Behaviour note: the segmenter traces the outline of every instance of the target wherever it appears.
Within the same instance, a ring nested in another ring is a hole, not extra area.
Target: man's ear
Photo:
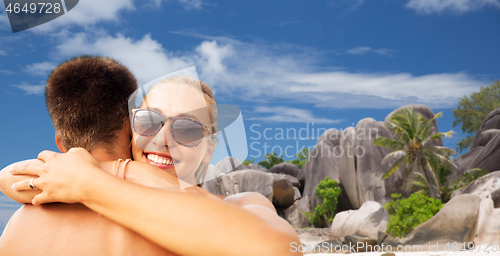
[[[68,151],[62,144],[57,134],[57,132],[55,136],[55,141],[57,146],[60,151],[60,152],[65,153]]]

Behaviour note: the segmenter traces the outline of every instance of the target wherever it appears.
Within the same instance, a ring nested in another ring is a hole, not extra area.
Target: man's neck
[[[131,158],[131,156],[130,149],[126,150],[116,150],[110,151],[107,147],[99,146],[100,147],[96,147],[90,152],[93,157],[99,162],[108,161],[114,161],[118,159],[127,159]]]

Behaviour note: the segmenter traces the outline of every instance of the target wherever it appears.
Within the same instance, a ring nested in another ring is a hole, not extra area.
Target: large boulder
[[[277,180],[284,179],[289,180],[292,185],[300,190],[301,186],[300,182],[299,181],[296,177],[284,174],[268,173],[272,175],[276,183]]]
[[[306,162],[302,167],[297,176],[297,178],[300,184],[300,191],[303,195],[304,192],[305,182],[306,175],[307,177],[306,172],[311,171],[312,171],[311,168],[310,168],[307,166],[312,164],[307,164],[310,162]]]
[[[490,244],[495,243],[500,244],[500,208],[494,208],[493,201],[489,198],[484,198],[486,199],[481,199],[477,221],[476,233],[474,237],[474,242],[488,243]]]
[[[387,128],[387,121],[392,115],[400,110],[405,108],[411,111],[413,109],[415,113],[420,113],[424,119],[429,119],[433,118],[435,114],[434,113],[430,108],[424,105],[418,104],[415,104],[411,105],[407,105],[399,108],[395,110],[388,115],[385,120]],[[431,127],[431,133],[437,133],[438,131],[437,122],[438,121],[434,120]],[[438,146],[443,146],[442,141],[443,140],[439,140],[437,141],[433,141],[432,144]]]
[[[217,163],[216,166],[222,173],[228,173],[232,171],[243,170],[248,168],[244,165],[242,165],[238,159],[231,157],[226,157]]]
[[[231,176],[225,175],[223,173],[223,175],[207,181],[202,184],[202,188],[210,193],[220,195],[227,196],[235,194],[235,186],[234,181]]]
[[[290,224],[291,225],[296,228],[302,228],[311,226],[311,224],[307,218],[301,213],[304,212],[310,212],[309,204],[308,200],[309,201],[307,197],[304,197],[294,202],[293,205],[288,208],[284,210],[284,214],[285,218]]]
[[[354,209],[358,209],[361,205],[361,204],[357,187],[357,180],[355,158],[356,139],[357,133],[356,128],[352,127],[348,127],[343,131],[342,136],[340,142],[340,148],[341,148],[339,161],[338,166],[338,170],[340,181],[343,185],[350,202]]]
[[[351,210],[338,213],[333,220],[331,228],[331,238],[344,240],[346,236],[353,235],[360,235],[369,237],[374,239],[377,241],[379,232],[385,232],[387,225],[389,215],[379,203],[372,201],[367,201],[357,210]]]
[[[359,202],[374,201],[378,202],[382,205],[392,200],[390,195],[394,193],[400,193],[403,181],[401,173],[392,175],[383,181],[381,178],[385,172],[394,164],[395,160],[390,160],[386,163],[382,164],[383,157],[392,152],[389,148],[377,146],[373,145],[373,139],[379,136],[384,137],[392,138],[391,132],[382,124],[371,118],[365,118],[358,122],[356,126],[357,135],[356,138],[356,148],[354,156],[355,157],[358,194]]]
[[[452,195],[452,198],[465,194],[472,194],[479,195],[481,199],[491,198],[495,205],[500,205],[500,171],[496,171],[491,173],[490,173],[479,178],[470,183],[468,186],[463,189],[455,191]]]
[[[354,209],[359,208],[365,201],[375,201],[383,204],[392,200],[390,195],[394,193],[401,193],[402,179],[402,173],[394,174],[383,180],[381,178],[385,172],[393,164],[395,160],[390,160],[382,165],[383,158],[392,151],[388,148],[373,145],[373,139],[379,136],[384,137],[393,138],[391,132],[386,128],[382,122],[378,122],[371,118],[366,118],[358,122],[355,128],[349,127],[343,132],[340,143],[340,150],[341,156],[338,164],[340,182],[344,188],[350,203]]]
[[[261,171],[253,170],[242,170],[238,171],[234,171],[224,175],[233,179],[234,185],[234,193],[249,192],[257,192],[263,195],[272,201],[273,197],[273,188],[274,180],[273,176],[267,173]]]
[[[473,241],[475,233],[475,227],[479,209],[480,197],[477,195],[460,195],[450,200],[437,214],[427,221],[421,224],[415,228],[404,244],[407,245],[423,245],[427,252],[429,243],[434,245],[437,243],[444,246],[449,242],[450,244],[454,242],[461,244],[465,242],[467,244]],[[444,250],[441,247],[439,249]]]
[[[481,138],[484,131],[492,129],[500,129],[500,108],[498,108],[489,113],[485,119],[484,120],[475,136],[473,144],[473,148],[479,146],[485,142],[485,139]]]
[[[294,187],[291,180],[286,177],[296,178],[288,175],[271,173],[271,175],[274,179],[273,184],[273,197],[272,201],[273,205],[277,208],[286,208],[290,206],[294,203],[295,199],[295,192]],[[299,194],[300,197],[300,191]]]
[[[294,164],[288,163],[281,163],[271,167],[267,172],[271,173],[282,174],[286,174],[294,177],[298,177],[297,176],[300,171],[300,168]]]
[[[484,131],[479,134],[476,135],[477,138],[479,136],[478,142],[479,140],[479,145],[477,146],[486,146],[496,135],[500,133],[500,129],[490,129]]]
[[[339,175],[337,165],[339,160],[338,153],[334,151],[339,149],[339,139],[342,133],[335,129],[329,129],[320,136],[317,143],[310,153],[308,162],[303,166],[297,177],[300,181],[304,181],[303,191],[302,193],[303,197],[307,196],[309,200],[310,209],[313,209],[322,202],[315,196],[315,189],[318,183],[323,180],[327,176],[334,180],[339,180]]]
[[[267,170],[263,168],[257,164],[250,164],[243,167],[246,169],[250,169],[263,171]],[[243,168],[242,166],[241,168]]]
[[[497,133],[488,143],[488,144],[484,146],[472,162],[469,167],[470,169],[475,168],[480,168],[485,169],[491,172],[498,170],[500,170],[500,161],[497,160],[500,159],[500,133]]]

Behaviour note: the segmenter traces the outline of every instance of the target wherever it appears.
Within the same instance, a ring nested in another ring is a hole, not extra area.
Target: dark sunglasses
[[[171,120],[170,125],[170,131],[174,140],[179,144],[189,147],[194,147],[198,146],[206,135],[210,128],[210,126],[204,125],[195,119],[184,117],[177,117],[167,116],[152,110],[146,109],[132,109],[133,116],[133,120],[132,124],[134,132],[142,136],[152,136],[158,133],[165,124],[167,119]]]

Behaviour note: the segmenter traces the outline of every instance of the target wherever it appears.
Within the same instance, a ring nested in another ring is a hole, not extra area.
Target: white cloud
[[[119,14],[123,11],[130,11],[135,10],[133,0],[109,0],[105,1],[97,0],[87,0],[83,1],[79,1],[77,5],[74,8],[64,15],[56,19],[36,27],[30,30],[36,32],[40,32],[44,33],[49,31],[53,31],[61,27],[67,27],[71,25],[76,25],[86,27],[102,22],[109,21],[115,22],[119,20]]]
[[[2,50],[0,50],[0,56],[4,56],[8,55],[6,51]]]
[[[371,51],[371,48],[369,47],[357,47],[350,49],[345,52],[347,53],[356,55],[359,54],[361,55]]]
[[[233,49],[231,45],[225,45],[219,46],[216,41],[204,41],[196,48],[196,52],[202,57],[199,59],[198,64],[205,68],[202,69],[206,75],[213,74],[215,75],[226,72],[225,66],[222,63],[224,59],[233,55],[234,53]]]
[[[200,10],[205,6],[208,4],[202,0],[177,0],[177,2],[187,10]],[[149,0],[152,4],[157,6],[161,6],[162,2],[166,0]]]
[[[22,83],[19,85],[14,85],[12,86],[20,89],[24,91],[26,95],[40,95],[44,93],[45,85],[31,85],[26,83]]]
[[[294,74],[289,77],[290,84],[296,84],[288,88],[291,92],[316,95],[320,106],[335,105],[339,108],[343,108],[343,104],[350,108],[354,104],[360,107],[376,108],[379,107],[394,107],[400,105],[404,102],[409,103],[420,103],[438,107],[450,107],[456,104],[458,98],[469,94],[477,89],[481,83],[475,80],[464,73],[440,74],[435,74],[416,76],[406,73],[387,74],[381,73],[360,73],[338,72],[328,72],[310,74],[300,73]],[[328,102],[332,100],[337,102]],[[343,99],[347,94],[347,98]]]
[[[254,112],[261,113],[270,113],[275,115],[265,117],[253,118],[249,118],[252,120],[261,120],[273,122],[301,123],[308,123],[327,124],[338,123],[342,120],[335,120],[323,118],[315,118],[311,112],[311,111],[300,109],[288,107],[280,106],[271,107],[259,106],[254,109]]]
[[[364,46],[362,47],[357,47],[347,50],[346,51],[347,54],[360,55],[362,55],[368,53],[376,53],[380,55],[388,55],[396,51],[394,50],[383,48],[377,49],[373,49],[370,47]]]
[[[46,75],[56,67],[56,64],[51,62],[43,61],[45,62],[30,64],[32,65],[27,65],[25,69],[24,68],[24,72],[34,75],[40,75],[44,76]]]
[[[416,76],[408,73],[378,73],[372,72],[356,73],[338,69],[321,67],[322,52],[309,48],[291,45],[269,45],[242,42],[228,37],[213,37],[190,33],[175,32],[201,38],[199,45],[183,52],[173,52],[147,34],[138,40],[119,34],[115,35],[82,33],[61,37],[56,56],[62,60],[70,57],[86,54],[109,56],[116,59],[131,69],[141,85],[158,77],[193,65],[197,67],[200,79],[210,85],[216,93],[216,98],[223,101],[227,99],[254,102],[258,104],[288,101],[313,105],[317,107],[334,109],[339,108],[395,108],[412,103],[421,103],[433,108],[451,108],[456,106],[457,99],[478,90],[482,82],[465,73],[442,73]]]
[[[66,58],[85,54],[107,56],[114,58],[130,69],[135,75],[138,80],[139,84],[143,84],[163,75],[194,65],[194,61],[191,56],[182,56],[166,51],[160,43],[152,39],[149,34],[145,35],[142,39],[137,40],[118,34],[114,37],[109,35],[99,36],[93,36],[86,33],[78,33],[72,37],[64,39],[62,43],[57,46],[60,55]]]
[[[9,74],[7,75],[14,74],[15,74],[15,72],[8,70],[0,70],[0,73]]]
[[[410,0],[405,7],[414,10],[418,13],[425,14],[440,13],[444,11],[450,11],[458,13],[464,13],[470,11],[474,11],[486,6],[490,6],[500,8],[500,0]]]
[[[179,0],[179,3],[187,9],[190,10],[192,9],[197,10],[201,9],[204,4],[201,0]]]

